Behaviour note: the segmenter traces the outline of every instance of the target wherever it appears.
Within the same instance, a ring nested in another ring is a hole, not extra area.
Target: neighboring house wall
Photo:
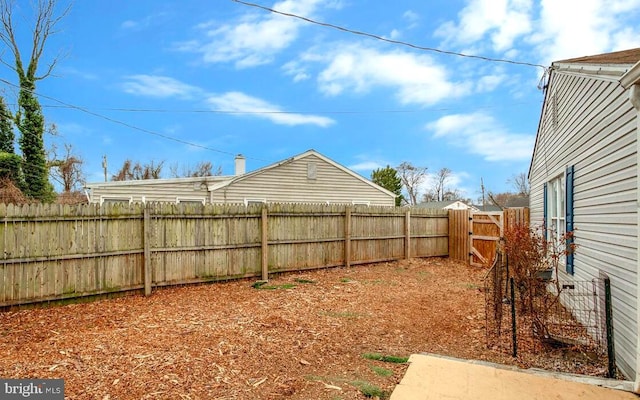
[[[326,203],[362,203],[373,205],[395,206],[395,200],[393,196],[337,167],[315,155],[311,154],[302,158],[286,161],[275,167],[257,171],[234,181],[227,186],[212,192],[212,203],[240,203],[246,200],[263,199],[270,203],[285,202]]]
[[[578,247],[574,257],[574,274],[561,273],[560,280],[589,280],[604,273],[611,278],[612,289],[616,361],[627,377],[635,378],[638,334],[637,307],[638,232],[637,207],[637,148],[636,113],[629,101],[628,94],[617,81],[625,70],[621,68],[618,77],[605,78],[558,71],[552,71],[541,117],[529,176],[531,187],[530,207],[532,224],[542,225],[544,218],[544,184],[559,176],[564,176],[567,167],[574,165],[573,194],[573,209],[575,240]]]
[[[86,186],[91,189],[90,202],[101,203],[105,201],[159,202],[176,202],[193,201],[209,203],[241,203],[256,202],[283,203],[364,204],[368,205],[395,206],[395,195],[314,151],[309,151],[295,157],[239,176],[217,176],[197,178],[185,178],[92,183]]]
[[[455,201],[455,202],[445,207],[444,208],[444,209],[459,210],[463,210],[471,208],[471,207],[464,203],[460,201]]]
[[[129,200],[133,202],[151,202],[155,201],[172,202],[189,200],[192,201],[200,201],[207,200],[209,196],[207,189],[206,178],[182,178],[180,179],[167,179],[139,180],[115,182],[95,183],[91,184],[91,202],[97,203],[101,203],[105,201],[122,201]]]

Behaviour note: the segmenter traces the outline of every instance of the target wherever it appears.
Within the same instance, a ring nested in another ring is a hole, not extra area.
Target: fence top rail
[[[152,216],[172,215],[176,216],[223,215],[233,216],[238,215],[261,215],[262,209],[266,207],[268,213],[277,216],[296,215],[305,216],[312,214],[320,216],[335,215],[343,215],[349,210],[352,216],[404,217],[408,211],[411,217],[438,218],[447,218],[448,210],[406,207],[373,206],[341,204],[315,204],[273,203],[262,205],[224,204],[192,204],[182,203],[178,204],[168,203],[124,203],[117,203],[65,205],[61,204],[0,204],[0,217],[5,220],[61,218],[70,217],[95,218],[134,217],[142,214],[146,208]]]

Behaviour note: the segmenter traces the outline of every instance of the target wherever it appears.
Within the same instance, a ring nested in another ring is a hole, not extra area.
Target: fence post
[[[350,268],[351,250],[351,208],[348,206],[345,207],[344,232],[345,239],[344,242],[344,264],[346,268]]]
[[[145,203],[143,214],[143,232],[144,254],[143,256],[144,260],[144,286],[145,296],[151,295],[152,289],[152,268],[151,261],[150,240],[151,236],[150,221],[149,205]]]
[[[262,207],[261,220],[261,260],[262,274],[261,278],[264,282],[268,280],[268,213],[266,205]]]
[[[608,369],[608,378],[614,378],[616,374],[614,341],[612,311],[611,288],[610,280],[608,277],[604,279],[605,299],[605,309],[606,327],[607,347]]]
[[[410,218],[411,220],[410,212],[411,211],[407,210],[405,216],[405,259],[410,259],[411,255],[410,248],[411,241]]]
[[[510,297],[511,309],[512,329],[512,333],[513,351],[512,356],[517,358],[517,337],[516,312],[515,293],[515,289],[514,278],[512,277],[509,279],[510,283]]]

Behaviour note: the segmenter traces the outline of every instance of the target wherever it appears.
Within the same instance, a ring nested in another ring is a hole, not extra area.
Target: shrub
[[[525,313],[534,313],[534,298],[549,295],[547,288],[549,282],[554,283],[553,303],[557,300],[561,291],[561,287],[558,282],[558,273],[561,260],[568,255],[575,252],[576,246],[573,240],[573,232],[568,232],[558,237],[550,230],[548,240],[545,229],[539,228],[533,228],[524,224],[515,224],[506,228],[504,233],[503,250],[506,257],[509,269],[509,274],[513,277],[517,287],[522,308]],[[542,277],[543,271],[552,273],[552,277],[550,281]]]

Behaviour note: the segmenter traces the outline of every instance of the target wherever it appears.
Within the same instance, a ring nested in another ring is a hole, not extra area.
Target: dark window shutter
[[[574,165],[567,167],[565,181],[566,188],[565,193],[566,193],[565,206],[565,214],[566,232],[569,233],[574,231],[574,211],[573,207],[574,201]],[[574,274],[574,255],[572,251],[566,255],[566,272],[570,274]],[[571,237],[566,242],[567,249],[569,250],[575,238]]]

